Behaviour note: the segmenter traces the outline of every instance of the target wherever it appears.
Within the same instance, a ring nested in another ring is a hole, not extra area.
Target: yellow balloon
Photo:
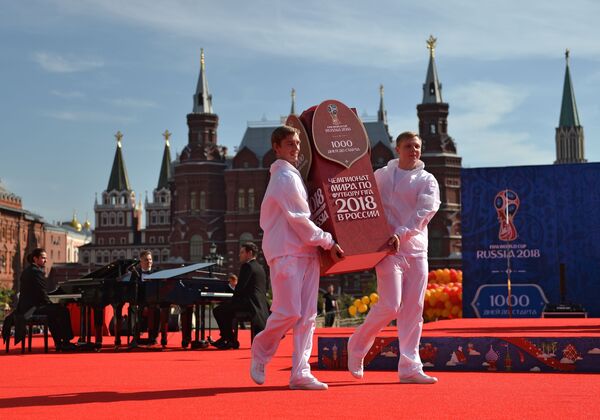
[[[379,299],[379,297],[377,293],[373,292],[374,293],[371,293],[369,297],[371,302],[373,303],[377,303]]]
[[[368,310],[368,306],[365,304],[363,303],[362,302],[358,308],[358,310],[360,313],[364,313]]]
[[[364,296],[361,298],[361,302],[367,305],[370,303],[370,298],[368,296]]]
[[[355,306],[350,306],[349,308],[348,306],[348,311],[351,316],[355,316],[357,312],[357,307]]]
[[[355,299],[353,303],[354,306],[358,308],[360,305],[362,303],[360,299]]]

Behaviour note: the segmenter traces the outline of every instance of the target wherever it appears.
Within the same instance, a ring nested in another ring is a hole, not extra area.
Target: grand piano
[[[161,271],[145,276],[143,282],[132,281],[132,274],[137,268],[138,260],[123,259],[115,261],[78,279],[59,282],[57,289],[49,294],[51,301],[78,302],[81,310],[79,346],[89,348],[100,349],[102,341],[101,327],[104,307],[111,304],[115,310],[114,334],[116,343],[120,343],[121,317],[117,307],[125,303],[142,307],[149,305],[178,305],[187,310],[190,317],[189,308],[193,308],[196,318],[195,340],[191,342],[192,348],[203,348],[207,346],[205,339],[205,306],[230,299],[233,294],[226,280],[216,278],[212,272],[213,263],[200,263]],[[91,343],[91,327],[92,311],[96,328],[95,343]],[[144,293],[139,293],[140,288],[144,288]]]

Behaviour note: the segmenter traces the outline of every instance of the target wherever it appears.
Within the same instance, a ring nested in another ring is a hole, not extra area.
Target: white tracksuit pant
[[[377,334],[393,319],[397,320],[399,347],[399,357],[398,372],[400,377],[408,377],[422,371],[422,364],[419,354],[419,345],[423,323],[423,312],[424,298],[427,282],[427,257],[414,258],[391,255],[383,259],[376,267],[379,301],[370,310],[363,324],[357,328],[352,336],[348,351],[359,357],[364,358],[372,346]]]
[[[319,279],[319,262],[318,257],[304,257],[284,256],[275,259],[270,263],[271,284],[273,293],[272,312],[268,318],[265,329],[254,338],[252,345],[252,356],[255,361],[267,364],[274,355],[284,334],[293,327],[293,350],[290,383],[299,383],[312,377],[309,362],[312,349],[312,343],[316,317]]]

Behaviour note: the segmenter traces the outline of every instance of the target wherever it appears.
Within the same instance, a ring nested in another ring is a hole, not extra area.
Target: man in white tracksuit
[[[296,167],[300,148],[300,142],[297,129],[282,125],[273,132],[271,142],[277,158],[270,168],[271,177],[261,205],[260,225],[264,232],[262,247],[269,267],[273,297],[271,312],[264,330],[254,338],[251,351],[252,359],[250,373],[253,380],[258,384],[264,383],[265,377],[264,368],[274,355],[283,335],[293,327],[293,344],[292,367],[289,387],[293,389],[323,390],[328,388],[327,384],[320,382],[311,374],[309,362],[316,317],[320,269],[318,253],[318,247],[329,250],[335,261],[344,253],[329,234],[318,227],[311,221],[306,188]]]
[[[376,171],[375,178],[382,200],[388,223],[394,231],[394,235],[389,241],[395,252],[382,260],[376,267],[379,301],[370,311],[364,323],[358,327],[348,342],[348,368],[354,377],[363,378],[363,359],[373,344],[377,334],[393,319],[397,320],[399,347],[398,375],[401,383],[433,384],[437,382],[437,378],[425,375],[419,353],[419,344],[423,322],[422,314],[428,273],[427,255],[428,241],[427,225],[439,208],[440,204],[438,183],[432,175],[424,170],[424,165],[420,158],[422,141],[415,132],[404,132],[396,139],[396,148],[399,158],[391,160],[387,166]]]

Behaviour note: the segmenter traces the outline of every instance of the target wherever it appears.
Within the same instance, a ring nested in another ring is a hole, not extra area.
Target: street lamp
[[[219,269],[223,265],[224,259],[223,255],[217,254],[217,246],[213,241],[209,247],[209,254],[204,257],[205,262],[215,263]],[[209,269],[210,274],[212,275],[212,265]]]

